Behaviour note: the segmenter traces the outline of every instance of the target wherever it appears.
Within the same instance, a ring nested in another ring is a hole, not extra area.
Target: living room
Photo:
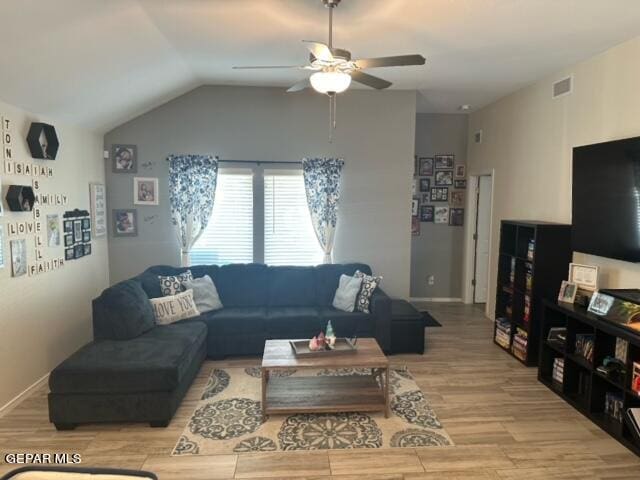
[[[633,291],[640,281],[633,215],[634,171],[617,162],[640,144],[640,66],[640,5],[631,0],[484,2],[400,0],[238,0],[234,1],[4,1],[0,7],[6,51],[0,62],[0,116],[2,120],[0,263],[2,346],[0,350],[0,474],[12,478],[315,478],[427,479],[432,478],[637,478],[640,443],[633,414],[640,408],[640,335],[609,311],[620,304],[634,312]]]

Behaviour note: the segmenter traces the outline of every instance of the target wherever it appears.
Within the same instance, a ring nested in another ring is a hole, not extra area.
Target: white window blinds
[[[191,253],[191,265],[209,264],[248,263],[253,262],[253,173],[228,173],[220,172],[218,178],[214,206],[211,218],[206,229],[193,247]]]
[[[322,263],[323,253],[319,245],[313,229],[307,204],[303,177],[301,172],[292,172],[282,173],[275,171],[265,171],[264,178],[264,259],[266,264],[273,265],[314,265]]]

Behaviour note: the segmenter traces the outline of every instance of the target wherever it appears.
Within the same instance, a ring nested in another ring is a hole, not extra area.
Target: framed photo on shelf
[[[598,279],[599,267],[597,266],[586,265],[574,263],[570,263],[569,268],[568,281],[577,285],[578,289],[584,290],[592,292],[598,290]]]
[[[420,221],[423,222],[434,222],[434,206],[432,205],[422,205],[420,208]]]
[[[418,215],[419,207],[419,199],[417,198],[413,198],[412,201],[412,216],[416,216]]]
[[[454,182],[453,181],[453,170],[444,170],[442,171],[437,171],[435,174],[434,184],[437,186],[452,186]]]
[[[459,164],[455,166],[455,177],[458,178],[465,178],[466,176],[466,165],[462,164]]]
[[[591,298],[591,300],[588,307],[588,311],[597,315],[606,316],[611,308],[614,302],[614,297],[596,291]]]
[[[439,224],[449,224],[449,206],[434,206],[434,223]]]
[[[449,198],[448,187],[432,187],[430,191],[430,202],[447,202]]]
[[[137,165],[138,161],[137,156],[137,145],[121,145],[117,144],[112,146],[112,169],[113,173],[137,173]]]
[[[452,170],[454,167],[454,158],[455,158],[453,154],[441,154],[434,157],[435,170]]]
[[[159,205],[159,191],[158,193],[159,185],[158,178],[134,177],[134,204],[139,205]]]
[[[450,223],[449,221],[450,226],[463,226],[464,222],[464,209],[462,208],[451,208],[450,211]]]
[[[577,291],[577,285],[568,281],[564,280],[561,285],[558,297],[558,301],[560,302],[572,304],[574,303]]]
[[[431,183],[429,178],[420,178],[419,183],[420,181],[420,192],[428,192],[430,189],[430,183]]]
[[[457,189],[466,189],[467,187],[467,180],[465,179],[455,179],[454,182],[454,187]]]
[[[434,172],[434,157],[419,157],[419,167],[418,172],[419,176],[432,176]]]

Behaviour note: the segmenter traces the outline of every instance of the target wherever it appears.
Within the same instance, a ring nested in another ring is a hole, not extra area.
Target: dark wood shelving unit
[[[615,393],[623,398],[623,411],[631,407],[640,407],[640,396],[631,390],[631,367],[633,362],[640,362],[640,333],[615,324],[588,312],[586,308],[577,305],[563,304],[548,300],[543,302],[541,332],[542,336],[546,339],[550,329],[556,327],[567,328],[565,346],[546,340],[540,343],[538,380],[545,385],[605,431],[640,457],[640,449],[626,423],[618,421],[604,412],[606,393]],[[629,342],[626,360],[626,375],[610,378],[596,370],[606,356],[614,356],[616,338],[621,338]],[[581,333],[589,333],[595,336],[593,363],[575,353],[575,337]],[[561,385],[552,380],[553,366],[555,358],[564,358],[564,366],[563,381]]]
[[[510,324],[510,333],[509,346],[501,345],[496,339],[496,327],[494,331],[493,341],[527,366],[537,365],[539,348],[540,323],[543,299],[553,299],[557,298],[561,282],[567,278],[571,254],[570,238],[571,225],[539,221],[527,221],[503,220],[501,224],[500,247],[497,282],[495,319],[507,319]],[[513,353],[514,337],[518,328],[522,329],[527,335],[526,353],[522,353],[520,358]],[[530,251],[530,242],[534,243],[534,249]]]

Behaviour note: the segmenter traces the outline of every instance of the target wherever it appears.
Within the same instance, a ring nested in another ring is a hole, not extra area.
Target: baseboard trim
[[[463,298],[451,297],[410,297],[409,301],[422,302],[445,303],[461,303]]]
[[[38,388],[48,380],[50,373],[47,373],[22,392],[20,393],[6,404],[0,407],[0,418],[7,414],[15,408],[19,403],[30,395]]]

